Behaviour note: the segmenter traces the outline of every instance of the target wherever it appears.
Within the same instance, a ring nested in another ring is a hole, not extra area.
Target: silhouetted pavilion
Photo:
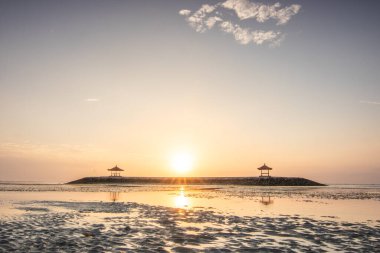
[[[121,176],[120,172],[123,171],[124,171],[124,170],[120,168],[116,165],[116,166],[110,169],[107,170],[110,171],[111,171],[111,176],[115,177],[119,177]]]
[[[270,177],[269,172],[269,171],[273,169],[269,167],[264,163],[264,165],[257,169],[261,171],[261,173],[260,177]]]

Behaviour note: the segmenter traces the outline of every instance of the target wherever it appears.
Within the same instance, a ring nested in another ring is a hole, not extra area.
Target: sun
[[[192,154],[188,152],[177,152],[172,155],[170,160],[171,166],[176,172],[181,173],[185,173],[189,171],[193,168],[194,160],[194,158]]]

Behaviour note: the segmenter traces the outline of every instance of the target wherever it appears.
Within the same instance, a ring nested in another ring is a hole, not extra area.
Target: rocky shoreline
[[[296,177],[85,177],[81,179],[69,182],[66,184],[110,184],[114,183],[123,184],[176,184],[201,185],[241,185],[264,186],[327,186],[325,185],[308,179]]]

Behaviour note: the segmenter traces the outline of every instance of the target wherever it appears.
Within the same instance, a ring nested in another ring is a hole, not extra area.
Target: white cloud
[[[273,41],[271,42],[269,46],[272,48],[276,48],[280,46],[281,44],[285,39],[286,35],[282,33],[280,33],[277,38]]]
[[[291,18],[291,17],[295,15],[300,11],[301,7],[300,5],[296,5],[294,4],[290,6],[282,9],[278,10],[276,15],[278,22],[278,24],[286,24]]]
[[[370,104],[375,105],[380,105],[380,102],[372,101],[360,101],[360,103]]]
[[[181,15],[187,14],[188,17],[187,20],[191,27],[197,31],[198,32],[205,32],[208,28],[208,26],[206,22],[206,16],[214,11],[218,5],[213,5],[203,4],[200,9],[195,12],[191,15],[185,10],[181,10],[180,13]],[[181,14],[182,11],[184,14]]]
[[[234,25],[229,21],[226,21],[222,23],[221,22],[220,26],[224,32],[231,33],[233,33],[234,29]]]
[[[252,2],[248,0],[228,0],[214,5],[204,4],[197,10],[195,12],[185,9],[180,10],[179,14],[186,17],[186,20],[191,27],[197,32],[203,33],[217,26],[221,31],[232,34],[235,40],[244,45],[251,43],[259,45],[268,42],[273,47],[279,46],[284,38],[281,32],[270,30],[266,31],[262,30],[253,30],[248,27],[243,27],[239,24],[233,24],[231,20],[226,20],[225,16],[229,17],[229,15],[223,15],[223,11],[232,10],[235,12],[239,20],[254,19],[258,22],[263,23],[270,19],[273,19],[277,21],[277,25],[284,25],[295,15],[299,12],[301,6],[294,4],[287,7],[281,7],[281,3],[277,3],[270,5]]]
[[[252,34],[252,41],[257,44],[262,44],[265,42],[273,42],[278,38],[281,33],[279,32],[269,31],[265,31],[257,30],[259,31],[254,31],[250,34]]]
[[[217,22],[221,22],[223,20],[219,17],[215,16],[208,18],[205,22],[208,29],[211,29]]]
[[[275,42],[275,40],[279,37],[281,33],[272,31],[263,31],[259,30],[251,31],[251,30],[247,28],[243,28],[236,24],[233,24],[229,21],[225,21],[220,24],[220,26],[221,30],[234,36],[235,40],[242,44],[248,44],[252,42],[253,43],[259,45],[263,44],[265,42]]]
[[[181,15],[186,16],[190,15],[191,11],[186,9],[182,9],[184,10],[180,10],[179,13]]]
[[[86,98],[85,101],[88,102],[97,102],[100,100],[97,98]]]
[[[272,5],[267,5],[267,4],[251,2],[247,0],[227,0],[221,5],[225,8],[230,9],[235,11],[238,17],[242,20],[253,18],[262,23],[270,19],[271,18],[277,20],[277,24],[286,24],[290,20],[292,16],[296,15],[299,11],[301,7],[300,5],[294,4],[290,6],[282,8],[280,3],[276,3]]]

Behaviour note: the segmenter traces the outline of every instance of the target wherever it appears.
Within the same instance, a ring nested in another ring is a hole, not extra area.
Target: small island
[[[269,175],[269,171],[273,169],[265,165],[257,169],[261,171],[260,177],[124,177],[119,173],[123,170],[116,166],[107,170],[111,172],[111,176],[95,177],[86,177],[73,181],[67,183],[70,184],[140,184],[161,184],[170,185],[172,184],[177,185],[181,184],[196,185],[236,185],[259,186],[327,186],[325,185],[308,179],[297,177],[273,177]]]

